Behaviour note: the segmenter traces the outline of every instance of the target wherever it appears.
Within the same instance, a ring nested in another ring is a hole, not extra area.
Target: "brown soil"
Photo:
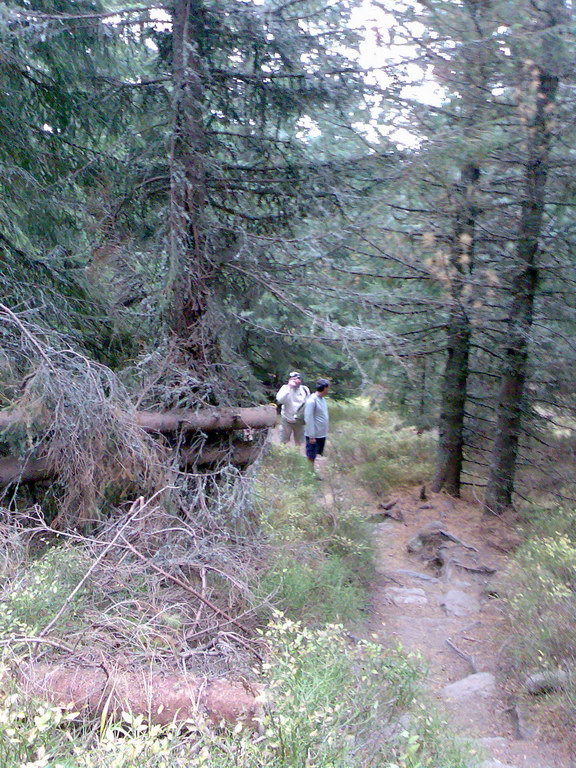
[[[385,519],[375,524],[376,550],[376,576],[371,588],[372,608],[368,630],[386,644],[401,644],[405,649],[420,653],[429,668],[428,686],[430,695],[444,714],[451,730],[474,742],[487,760],[499,761],[507,768],[571,768],[575,766],[565,742],[551,740],[545,728],[535,722],[536,703],[529,709],[524,701],[516,711],[510,706],[516,702],[508,690],[503,668],[503,648],[509,629],[500,601],[491,594],[490,586],[507,565],[509,552],[520,541],[512,526],[503,519],[484,517],[479,504],[453,499],[443,494],[428,494],[427,500],[420,500],[420,488],[393,493],[387,501],[397,502],[389,512],[404,520]],[[443,529],[478,551],[464,549],[450,543],[457,560],[475,567],[488,566],[497,570],[494,576],[453,567],[446,572],[425,561],[430,552],[410,554],[406,545],[426,524],[440,520]],[[443,687],[476,672],[494,674],[497,688],[490,695],[473,697],[451,703],[442,696]],[[450,616],[440,604],[448,589],[458,589],[480,604],[464,616]],[[382,511],[377,501],[363,490],[355,489],[356,501],[382,520]],[[404,588],[423,590],[417,596],[418,603],[403,604],[398,598]],[[436,581],[420,579],[401,571],[409,571],[435,577]],[[331,493],[326,492],[326,502],[331,503]],[[447,641],[451,642],[463,655],[459,654]]]

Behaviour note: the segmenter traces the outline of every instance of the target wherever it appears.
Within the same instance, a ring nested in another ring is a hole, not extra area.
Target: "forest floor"
[[[546,719],[539,718],[537,704],[513,696],[508,688],[503,649],[510,630],[493,584],[512,558],[509,552],[520,540],[506,520],[485,517],[479,504],[430,493],[421,500],[420,488],[399,490],[388,495],[385,507],[395,502],[388,513],[399,519],[386,518],[381,501],[360,487],[350,487],[326,458],[319,463],[325,506],[335,512],[344,482],[346,496],[374,517],[376,575],[371,586],[371,607],[369,619],[359,633],[370,634],[386,645],[402,644],[403,648],[421,656],[428,670],[428,696],[437,705],[449,729],[473,744],[484,757],[483,768],[573,768],[576,764],[571,758],[562,733],[546,725]],[[425,546],[417,552],[409,552],[407,546],[427,525],[435,522],[458,543],[441,536],[446,543],[444,567],[431,565],[431,549]],[[482,572],[485,568],[494,569],[494,575]]]

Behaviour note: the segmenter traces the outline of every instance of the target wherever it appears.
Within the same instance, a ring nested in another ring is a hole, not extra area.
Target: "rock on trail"
[[[377,544],[376,578],[372,588],[372,616],[370,630],[387,646],[400,642],[407,650],[419,652],[428,664],[430,693],[444,712],[452,730],[478,745],[478,752],[485,757],[484,768],[575,768],[564,744],[544,742],[534,730],[518,727],[518,707],[513,707],[498,681],[498,666],[503,638],[507,629],[491,584],[494,573],[504,568],[510,556],[505,547],[496,547],[494,542],[507,540],[510,534],[503,521],[490,519],[490,531],[479,506],[440,494],[428,494],[427,505],[420,505],[419,489],[394,494],[397,508],[402,510],[402,521],[380,517],[374,527]],[[562,683],[561,674],[553,678],[527,677],[526,686],[536,694]],[[373,499],[373,510],[378,508],[378,500]]]

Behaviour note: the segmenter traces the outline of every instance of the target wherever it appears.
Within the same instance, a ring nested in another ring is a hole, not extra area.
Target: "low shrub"
[[[25,571],[17,578],[5,585],[0,604],[0,637],[8,637],[15,634],[24,635],[35,635],[44,625],[48,624],[89,568],[91,560],[85,551],[71,547],[56,547],[48,551],[38,559],[29,563]],[[86,586],[72,598],[69,610],[63,620],[57,626],[69,630],[77,614],[76,608],[80,605],[88,587]]]
[[[397,649],[388,650],[368,641],[351,646],[342,627],[334,624],[313,631],[278,614],[262,634],[270,654],[262,672],[270,700],[259,737],[237,725],[235,729],[214,731],[197,722],[163,728],[149,725],[126,711],[119,720],[102,718],[98,729],[89,728],[77,711],[67,711],[38,702],[24,702],[17,693],[5,696],[0,705],[0,764],[5,768],[264,768],[362,768],[369,765],[392,766],[384,759],[389,750],[385,743],[375,743],[372,736],[414,702],[421,676],[420,660]]]
[[[434,433],[428,432],[420,434],[412,427],[403,426],[401,420],[396,415],[375,410],[366,399],[359,399],[349,404],[340,406],[331,441],[340,468],[349,473],[370,491],[377,494],[384,494],[393,487],[423,484],[432,474],[436,439]]]
[[[527,673],[563,669],[569,673],[566,687],[548,699],[555,720],[562,717],[573,726],[576,709],[576,530],[573,510],[556,505],[532,506],[526,509],[526,531],[530,538],[517,550],[514,561],[505,578],[505,603],[510,621],[510,636],[506,647],[511,674],[516,677],[519,691],[523,690],[522,682]]]
[[[398,737],[388,750],[387,760],[382,768],[427,768],[431,766],[440,766],[444,768],[474,768],[480,761],[478,750],[471,745],[453,736],[447,727],[447,723],[441,719],[427,702],[420,702],[414,710],[410,719],[410,727],[401,732]]]
[[[337,500],[327,509],[318,495],[318,482],[312,473],[307,461],[295,448],[283,445],[274,445],[262,469],[257,494],[263,532],[268,543],[267,558],[258,584],[255,589],[257,602],[279,608],[292,618],[317,623],[352,620],[366,603],[366,580],[372,569],[371,558],[372,549],[369,539],[370,531],[363,512],[354,506]]]

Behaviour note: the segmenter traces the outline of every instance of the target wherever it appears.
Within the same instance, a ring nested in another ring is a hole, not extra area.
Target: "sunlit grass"
[[[391,489],[425,483],[431,477],[436,446],[436,435],[432,432],[418,433],[414,427],[404,425],[396,414],[377,411],[366,398],[359,398],[349,403],[340,404],[334,408],[334,427],[330,440],[331,449],[335,455],[340,469],[349,474],[371,492],[380,495]]]

